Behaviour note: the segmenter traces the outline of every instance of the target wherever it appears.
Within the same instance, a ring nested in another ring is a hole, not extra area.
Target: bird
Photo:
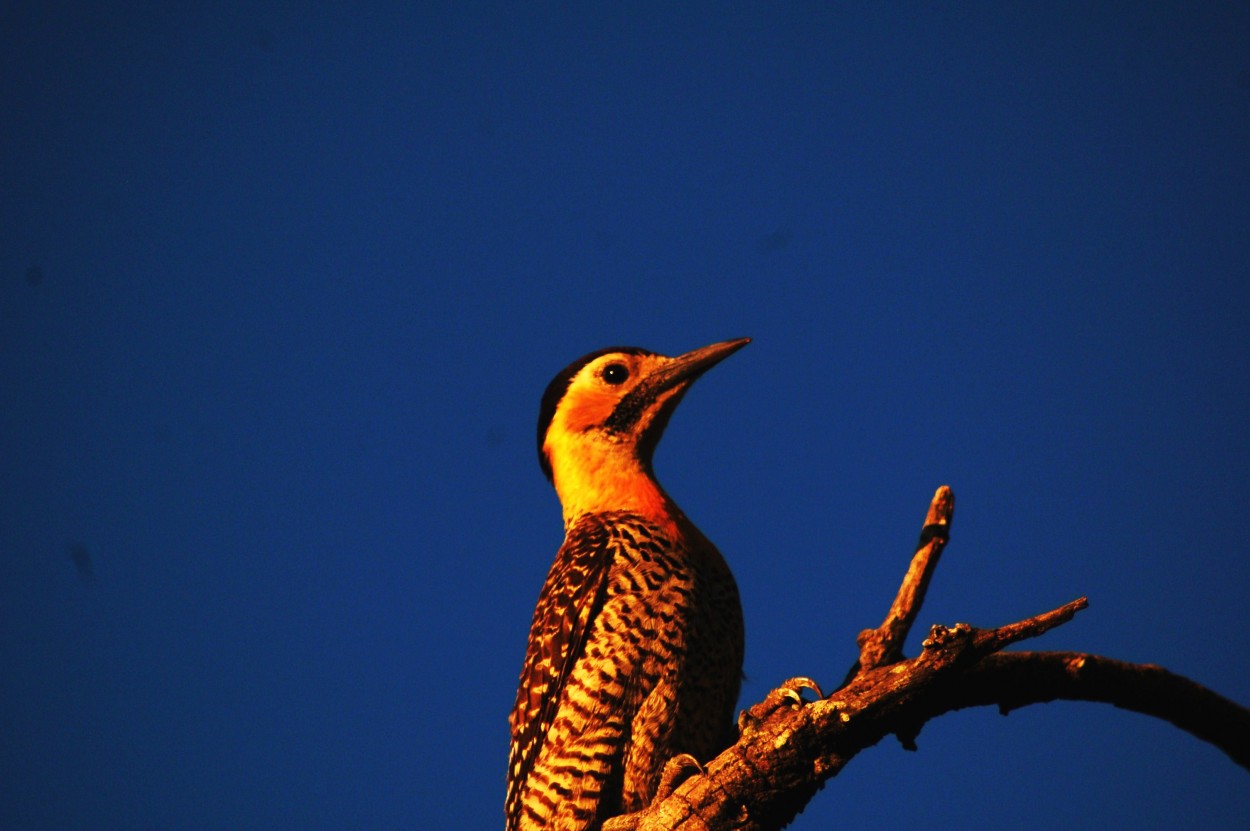
[[[539,462],[562,505],[565,536],[539,595],[531,626],[515,704],[509,719],[511,734],[505,807],[507,831],[593,831],[611,817],[643,810],[655,797],[667,761],[687,755],[704,764],[736,739],[733,715],[742,677],[744,630],[738,587],[722,554],[687,517],[656,480],[651,457],[681,397],[703,373],[751,341],[741,338],[715,343],[671,358],[638,347],[608,347],[583,356],[556,375],[542,396],[537,433]]]

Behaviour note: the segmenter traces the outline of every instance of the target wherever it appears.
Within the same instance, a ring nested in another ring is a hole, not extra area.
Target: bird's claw
[[[669,759],[663,767],[655,795],[647,806],[636,812],[621,815],[607,819],[601,827],[601,831],[634,831],[647,819],[655,814],[660,803],[673,793],[681,784],[696,774],[705,772],[703,768],[694,756],[683,753]]]
[[[800,690],[806,689],[813,692],[817,700],[824,698],[824,694],[816,681],[808,677],[801,676],[789,679],[782,684],[776,692],[784,691],[793,696],[796,702],[796,707],[808,703],[803,700]]]
[[[684,782],[692,776],[703,772],[703,768],[695,757],[689,754],[683,753],[669,759],[663,768],[654,801],[657,802],[666,798]]]
[[[821,699],[825,696],[816,681],[807,677],[795,677],[785,681],[777,688],[768,693],[764,700],[741,712],[738,721],[739,732],[745,734],[752,731],[782,710],[791,710],[800,708],[809,703],[803,698],[802,691],[806,689],[814,692],[817,700]]]

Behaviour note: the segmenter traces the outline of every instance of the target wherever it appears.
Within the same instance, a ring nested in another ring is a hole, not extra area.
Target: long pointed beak
[[[653,394],[658,394],[680,384],[694,380],[722,360],[750,343],[750,338],[740,338],[712,344],[687,352],[677,357],[669,364],[646,380],[645,385],[650,388]]]
[[[620,401],[607,422],[610,428],[618,430],[630,430],[641,414],[663,395],[673,389],[686,387],[710,368],[749,343],[751,338],[740,338],[709,345],[677,356],[646,378]],[[660,421],[661,430],[667,418],[666,414]],[[679,392],[673,402],[679,399],[684,392]]]

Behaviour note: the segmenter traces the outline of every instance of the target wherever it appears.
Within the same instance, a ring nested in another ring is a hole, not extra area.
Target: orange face
[[[707,369],[748,343],[747,338],[713,344],[672,358],[635,349],[605,351],[587,356],[585,364],[575,363],[553,380],[544,399],[544,411],[550,414],[542,441],[542,459],[563,505],[566,523],[586,512],[633,511],[665,524],[680,513],[652,477],[651,456],[670,415],[687,388]]]
[[[667,390],[653,400],[648,400],[627,431],[616,432],[606,427],[622,400],[672,359],[663,356],[610,353],[587,364],[572,380],[554,415],[544,443],[544,450],[552,466],[553,480],[568,518],[587,512],[611,510],[631,510],[651,516],[664,516],[667,499],[648,473],[650,460],[639,457],[638,439],[655,415],[678,390]]]
[[[595,428],[603,424],[609,418],[624,394],[622,389],[605,384],[602,379],[595,377],[584,383],[579,383],[582,379],[575,379],[568,393],[558,409],[552,425],[553,429],[549,433],[557,430],[572,433],[581,433]]]
[[[658,355],[639,355],[623,353],[613,353],[600,357],[586,365],[573,379],[557,411],[555,419],[562,420],[561,429],[573,432],[582,432],[604,424],[624,397],[631,392],[645,379],[673,359]]]

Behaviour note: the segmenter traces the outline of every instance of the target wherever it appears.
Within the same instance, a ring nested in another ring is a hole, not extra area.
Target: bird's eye
[[[625,365],[618,363],[611,363],[603,368],[601,375],[605,382],[612,385],[618,385],[625,382],[629,376],[629,370]]]

